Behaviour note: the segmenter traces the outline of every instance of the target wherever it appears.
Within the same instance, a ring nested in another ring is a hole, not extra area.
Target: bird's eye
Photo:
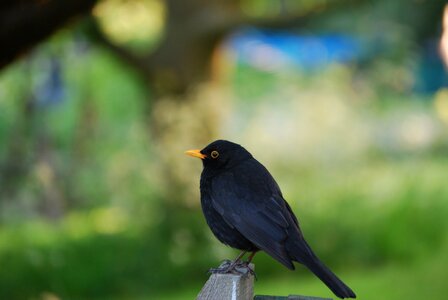
[[[214,160],[215,159],[219,156],[219,152],[215,150],[211,152],[211,156]]]

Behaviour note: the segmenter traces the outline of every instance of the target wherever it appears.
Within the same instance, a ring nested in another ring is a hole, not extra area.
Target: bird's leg
[[[248,258],[247,263],[250,264],[255,255],[256,255],[257,251],[253,251]]]
[[[249,273],[255,277],[256,280],[257,278],[255,271],[250,266],[252,260],[256,254],[258,250],[254,250],[249,256],[247,261],[240,263],[240,265],[238,265],[242,268],[246,268],[245,273]]]
[[[224,260],[218,268],[213,268],[209,269],[209,272],[214,274],[217,273],[225,274],[228,273],[232,273],[232,271],[235,271],[235,267],[240,264],[241,264],[241,258],[247,253],[246,251],[242,251],[233,261],[228,260]]]
[[[235,266],[233,268],[231,272],[236,273],[243,275],[250,274],[252,275],[257,279],[254,269],[251,268],[250,264],[253,258],[257,252],[258,250],[252,252],[247,261],[243,261],[237,260],[234,261]]]
[[[235,259],[233,262],[235,263],[240,261],[240,259],[248,252],[246,251],[242,251]]]
[[[226,260],[217,268],[210,269],[209,272],[214,274],[218,273],[223,274],[227,274],[229,273],[245,275],[249,273],[255,277],[256,280],[257,278],[255,271],[250,267],[250,264],[257,251],[253,251],[250,256],[249,256],[247,261],[241,261],[241,258],[248,252],[244,251],[238,255],[234,261]]]

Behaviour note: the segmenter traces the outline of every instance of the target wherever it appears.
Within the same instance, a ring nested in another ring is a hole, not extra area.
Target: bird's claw
[[[214,268],[210,268],[208,271],[209,273],[214,274],[223,274],[230,273],[232,264],[233,262],[229,260],[223,260],[219,266],[220,267]]]
[[[245,261],[236,261],[224,260],[218,268],[211,268],[208,272],[212,274],[226,274],[245,275],[250,274],[254,276],[256,280],[257,278],[255,271],[251,268],[251,267],[249,262]]]
[[[254,276],[255,280],[257,280],[257,276],[254,270],[251,266],[250,262],[246,261],[238,263],[235,267],[235,269],[239,274],[244,275],[245,275],[249,274]]]

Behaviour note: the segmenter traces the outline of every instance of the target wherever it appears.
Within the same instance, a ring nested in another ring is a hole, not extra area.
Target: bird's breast
[[[253,251],[257,249],[255,245],[247,239],[234,227],[228,224],[223,217],[222,212],[220,212],[214,207],[213,200],[211,194],[211,181],[201,178],[200,190],[201,194],[201,205],[203,213],[207,223],[210,228],[212,232],[219,241],[233,248],[248,251]]]

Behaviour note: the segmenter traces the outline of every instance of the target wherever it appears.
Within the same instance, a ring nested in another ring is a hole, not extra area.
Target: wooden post
[[[239,274],[212,274],[207,281],[200,292],[196,299],[197,300],[253,300],[253,292],[254,276],[249,273],[243,275]]]

